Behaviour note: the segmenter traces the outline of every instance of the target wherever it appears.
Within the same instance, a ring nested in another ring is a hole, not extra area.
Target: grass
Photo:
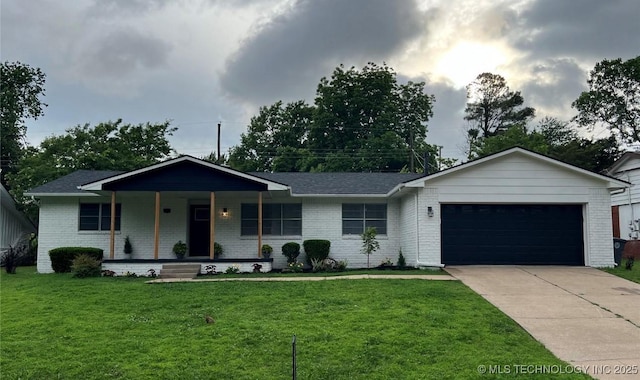
[[[19,268],[16,275],[0,274],[0,365],[3,379],[281,379],[290,376],[292,335],[297,334],[298,379],[370,379],[547,378],[548,374],[528,375],[477,375],[479,365],[565,365],[511,320],[458,281],[393,280],[367,280],[303,282],[241,282],[144,284],[144,278],[103,278],[75,279],[68,275],[38,275],[33,268]],[[217,320],[214,324],[206,324],[203,317],[209,313]],[[554,378],[589,378],[583,375],[564,374]]]
[[[247,277],[324,277],[338,276],[361,275],[443,275],[449,275],[446,271],[440,269],[432,270],[428,269],[424,270],[409,269],[405,270],[389,270],[367,269],[349,269],[341,272],[321,272],[315,273],[311,272],[289,273],[276,272],[260,273],[242,273],[234,274],[218,273],[215,275],[201,275],[200,278],[219,278],[217,276],[221,276],[220,278],[227,278],[238,277],[242,278]]]
[[[626,279],[640,284],[640,260],[636,260],[635,264],[633,265],[632,270],[625,269],[625,264],[627,260],[623,259],[622,264],[617,267],[613,268],[604,268],[603,270],[607,272]]]

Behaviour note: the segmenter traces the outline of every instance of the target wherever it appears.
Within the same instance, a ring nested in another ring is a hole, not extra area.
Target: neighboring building
[[[435,267],[446,265],[494,264],[569,265],[605,267],[614,265],[609,192],[625,190],[627,182],[591,172],[521,148],[514,148],[443,171],[428,175],[389,173],[244,173],[186,156],[128,172],[103,172],[79,171],[31,190],[29,194],[40,199],[40,218],[38,272],[52,272],[48,251],[59,246],[90,246],[105,249],[104,267],[118,272],[129,271],[143,272],[173,260],[172,247],[179,239],[188,243],[189,252],[184,262],[217,263],[219,270],[235,260],[243,263],[262,262],[267,269],[287,266],[279,247],[290,240],[300,243],[310,238],[331,240],[331,258],[348,261],[350,268],[367,266],[360,236],[366,226],[377,227],[380,249],[371,256],[371,264],[376,265],[387,257],[395,262],[401,249],[409,265]],[[259,248],[263,243],[275,247],[272,259],[260,259]],[[215,260],[210,241],[219,242],[224,248],[224,260]],[[128,235],[135,250],[131,258],[123,253],[123,241]]]
[[[36,232],[36,229],[33,223],[21,212],[17,209],[15,201],[2,184],[0,184],[0,201],[1,205],[0,222],[0,251],[3,251],[8,248],[15,245],[26,235]]]
[[[630,183],[631,185],[628,191],[617,191],[613,192],[611,197],[612,207],[613,229],[613,237],[628,239],[638,239],[640,236],[640,188],[636,185],[640,183],[640,153],[634,152],[626,152],[607,170],[607,174],[616,178]]]

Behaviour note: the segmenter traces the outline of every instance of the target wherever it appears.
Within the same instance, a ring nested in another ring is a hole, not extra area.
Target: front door
[[[210,234],[210,205],[192,205],[190,208],[189,244],[189,256],[209,256]]]

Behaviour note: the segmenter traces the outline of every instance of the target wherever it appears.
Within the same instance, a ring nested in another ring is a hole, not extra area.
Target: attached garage
[[[544,204],[538,205],[516,204],[441,204],[442,262],[446,265],[467,265],[471,264],[498,265],[584,265],[583,214],[582,205],[562,205]]]
[[[614,265],[611,219],[611,192],[626,193],[629,183],[593,172],[520,148],[513,148],[405,183],[397,193],[402,195],[403,236],[402,249],[406,256],[415,253],[418,265],[428,267],[454,265],[557,265],[609,267]]]

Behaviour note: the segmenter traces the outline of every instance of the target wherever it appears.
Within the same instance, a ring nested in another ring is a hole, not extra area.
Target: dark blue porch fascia
[[[184,161],[103,184],[103,190],[118,191],[206,191],[210,192],[223,191],[267,191],[269,185],[207,167],[188,161]]]

